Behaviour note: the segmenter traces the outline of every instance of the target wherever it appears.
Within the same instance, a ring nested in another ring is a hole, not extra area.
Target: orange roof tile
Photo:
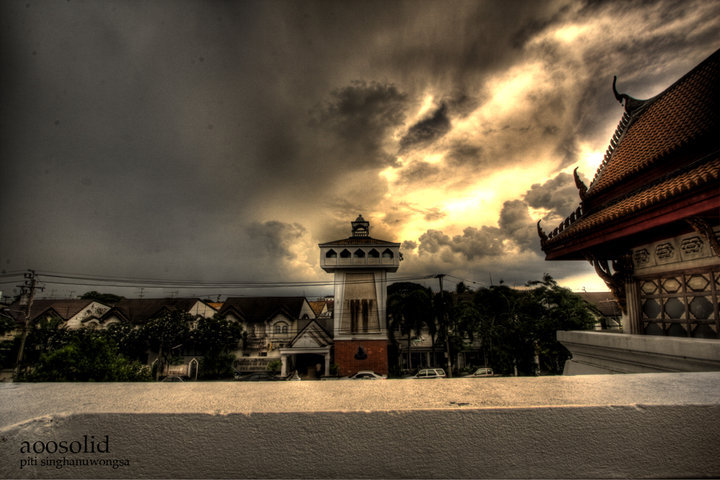
[[[649,187],[606,207],[599,211],[580,218],[563,230],[558,229],[550,234],[547,245],[560,242],[584,232],[588,232],[608,223],[633,214],[641,210],[655,205],[701,186],[712,185],[720,185],[720,156],[711,161],[703,163],[685,172],[667,179]]]
[[[629,118],[623,120],[614,137],[605,160],[598,170],[587,192],[588,198],[606,190],[632,175],[647,169],[660,159],[683,147],[709,135],[716,135],[720,128],[720,96],[718,90],[720,83],[720,49],[658,96],[644,102],[636,102],[643,105],[630,113]]]

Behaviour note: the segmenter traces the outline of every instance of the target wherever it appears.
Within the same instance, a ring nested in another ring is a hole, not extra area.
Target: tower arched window
[[[382,257],[391,259],[395,257],[394,256],[393,252],[389,249],[385,249],[383,252]]]
[[[331,249],[326,254],[326,258],[337,258],[337,252]]]
[[[375,249],[373,247],[368,253],[368,257],[371,258],[378,258],[380,257],[380,253]]]
[[[357,258],[364,258],[365,256],[365,252],[361,249],[357,249],[354,253],[354,257]]]
[[[341,250],[340,257],[343,258],[350,258],[351,256],[351,254],[349,250],[345,249],[342,252]]]

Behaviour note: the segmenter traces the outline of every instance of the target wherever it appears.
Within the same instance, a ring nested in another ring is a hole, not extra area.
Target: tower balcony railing
[[[336,258],[323,258],[322,262],[324,266],[354,266],[377,265],[392,266],[398,264],[394,258],[383,257],[379,258],[367,257],[355,257],[341,258],[334,257]]]

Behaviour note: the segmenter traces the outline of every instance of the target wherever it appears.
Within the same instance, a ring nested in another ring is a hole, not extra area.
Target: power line
[[[43,283],[58,285],[80,285],[102,287],[131,288],[159,288],[218,289],[237,289],[310,287],[335,286],[335,279],[316,281],[225,281],[209,282],[185,280],[175,280],[86,275],[82,274],[67,274],[55,272],[37,272],[37,276],[43,276]],[[388,279],[393,282],[415,280],[421,280],[432,278],[432,274],[427,276],[405,276]],[[375,283],[374,279],[369,280],[345,280],[343,284],[366,284]]]

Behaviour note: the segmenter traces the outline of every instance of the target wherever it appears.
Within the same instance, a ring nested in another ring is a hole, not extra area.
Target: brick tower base
[[[338,374],[341,376],[347,376],[352,375],[361,370],[371,370],[379,374],[388,375],[388,344],[387,340],[334,340],[334,361],[338,366]]]

